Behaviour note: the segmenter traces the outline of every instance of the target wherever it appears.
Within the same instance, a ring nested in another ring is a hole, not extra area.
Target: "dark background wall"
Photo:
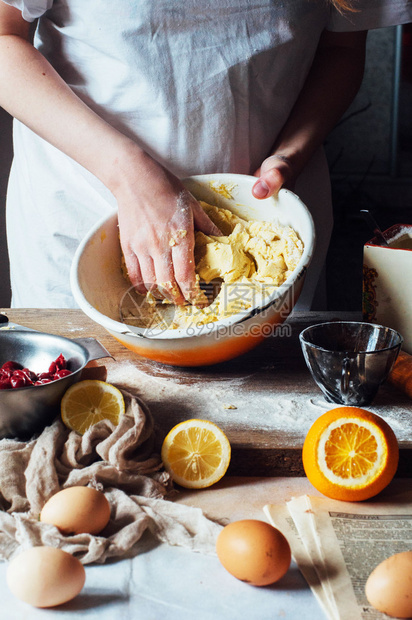
[[[8,175],[12,157],[11,130],[11,120],[8,114],[0,108],[0,307],[8,307],[10,300],[10,291],[9,268],[8,262],[5,229],[5,201]]]
[[[330,310],[361,310],[363,245],[374,236],[360,214],[360,209],[370,209],[383,230],[397,223],[412,224],[412,23],[403,27],[383,29],[369,33],[365,77],[361,89],[352,106],[327,140],[326,147],[332,179],[335,227],[327,262],[328,306]]]

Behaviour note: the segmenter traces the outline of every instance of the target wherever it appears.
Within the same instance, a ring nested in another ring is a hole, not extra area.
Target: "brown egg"
[[[378,610],[396,618],[412,618],[412,551],[407,551],[393,555],[382,562],[372,571],[366,583],[365,590],[366,596],[370,604]]]
[[[7,570],[7,583],[12,593],[22,601],[36,607],[50,607],[62,604],[74,598],[83,588],[85,581],[85,570],[80,561],[61,549],[43,546],[37,546],[24,551],[11,561]]]
[[[271,584],[279,580],[288,571],[291,560],[291,553],[289,544],[284,535],[278,530],[266,522],[255,520],[240,520],[229,524],[219,534],[216,545],[217,555],[224,568],[236,578],[256,586],[263,586]]]
[[[72,534],[87,533],[95,535],[101,532],[107,524],[110,518],[110,505],[104,494],[97,490],[89,487],[74,486],[61,490],[50,498],[46,503],[41,511],[40,518],[42,522],[53,524],[64,534],[68,535]]]

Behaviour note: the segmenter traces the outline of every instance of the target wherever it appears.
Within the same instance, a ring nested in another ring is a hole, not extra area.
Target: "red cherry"
[[[27,385],[26,378],[24,378],[20,376],[15,376],[15,374],[14,373],[10,379],[10,383],[12,388],[19,388],[24,387]]]
[[[61,369],[55,373],[53,377],[55,381],[56,380],[62,378],[71,374],[73,373],[67,369]]]
[[[51,380],[53,379],[53,375],[51,373],[47,372],[44,372],[39,374],[38,373],[37,380],[49,379]]]
[[[27,368],[24,368],[20,371],[26,376],[27,382],[28,385],[33,384],[37,379],[38,378],[36,374],[32,371]]]
[[[24,367],[22,365],[14,361],[7,361],[9,362],[5,362],[1,367],[1,370],[8,371],[6,372],[10,371],[12,372],[16,370],[20,370]]]
[[[59,370],[66,369],[67,364],[63,354],[60,354],[56,360],[55,359],[56,369]]]
[[[40,379],[39,379],[33,384],[36,385],[41,385],[49,383],[53,381],[53,379],[45,377]]]

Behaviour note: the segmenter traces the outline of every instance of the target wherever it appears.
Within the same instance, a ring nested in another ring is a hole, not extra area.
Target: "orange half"
[[[395,475],[399,459],[399,450],[396,437],[390,426],[380,417],[366,410],[355,407],[340,407],[327,412],[314,422],[305,439],[302,455],[304,469],[309,480],[317,490],[330,498],[347,501],[361,501],[372,497],[384,489]]]

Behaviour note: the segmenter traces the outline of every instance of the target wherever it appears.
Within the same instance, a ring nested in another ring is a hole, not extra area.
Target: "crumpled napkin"
[[[36,438],[28,442],[6,439],[0,440],[0,559],[6,560],[26,548],[37,545],[50,545],[68,551],[85,564],[93,562],[103,563],[110,558],[131,557],[139,552],[139,542],[146,531],[151,533],[155,540],[183,546],[205,553],[215,553],[215,540],[222,526],[210,520],[198,509],[174,503],[164,498],[172,488],[168,474],[162,468],[160,456],[153,451],[154,442],[153,419],[146,405],[132,392],[122,389],[127,410],[117,427],[108,421],[103,421],[93,426],[82,436],[66,428],[60,420],[56,420]],[[63,535],[54,526],[38,521],[41,509],[49,498],[61,489],[75,485],[92,486],[104,492],[111,506],[111,519],[103,532],[97,536],[87,534]]]

